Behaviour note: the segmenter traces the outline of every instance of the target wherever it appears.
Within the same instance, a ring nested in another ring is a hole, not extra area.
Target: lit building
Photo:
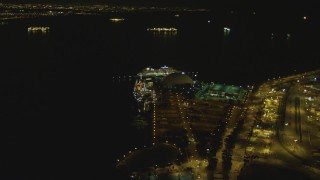
[[[192,79],[187,75],[183,73],[179,72],[175,73],[172,73],[169,75],[163,78],[162,82],[161,83],[163,88],[166,89],[178,89],[176,90],[182,89],[180,90],[190,88],[192,87],[194,83]]]

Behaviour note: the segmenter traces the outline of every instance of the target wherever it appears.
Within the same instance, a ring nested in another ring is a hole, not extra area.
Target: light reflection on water
[[[154,37],[163,38],[173,38],[177,36],[178,32],[179,31],[153,31],[151,32]]]

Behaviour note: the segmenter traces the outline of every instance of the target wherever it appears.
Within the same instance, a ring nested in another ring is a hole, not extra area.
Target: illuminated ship
[[[120,22],[126,20],[122,18],[110,18],[109,20],[113,22]]]
[[[147,28],[147,31],[162,32],[175,32],[178,30],[175,28]]]
[[[49,31],[51,29],[48,27],[37,27],[31,26],[33,27],[28,27],[28,32],[43,32],[44,33]]]
[[[149,104],[155,100],[155,96],[154,91],[155,86],[159,85],[159,82],[166,76],[173,73],[178,72],[178,71],[170,67],[164,66],[158,69],[151,68],[149,67],[144,69],[139,73],[137,75],[138,77],[135,83],[133,93],[135,98],[139,103],[143,103],[145,112],[148,108],[149,110],[148,105]]]

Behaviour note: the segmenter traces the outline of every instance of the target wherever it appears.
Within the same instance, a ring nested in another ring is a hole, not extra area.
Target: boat
[[[160,32],[177,32],[177,29],[175,28],[171,28],[173,27],[169,28],[159,28],[161,27],[155,28],[156,27],[152,28],[147,28],[147,31]]]
[[[126,20],[123,18],[110,18],[109,20],[113,22],[120,22]]]
[[[40,32],[44,33],[49,31],[51,29],[49,27],[45,27],[39,26],[41,27],[32,26],[30,27],[28,27],[28,32]]]

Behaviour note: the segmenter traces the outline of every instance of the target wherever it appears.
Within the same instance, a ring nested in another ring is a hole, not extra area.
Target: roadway
[[[158,99],[162,101],[156,102],[159,104],[155,105],[154,113],[155,111],[154,118],[157,120],[167,121],[168,123],[164,124],[162,128],[159,127],[159,124],[157,127],[157,123],[154,123],[155,134],[154,139],[156,143],[160,135],[168,131],[173,131],[172,125],[173,121],[180,129],[184,129],[189,140],[188,146],[183,150],[187,156],[187,161],[181,164],[180,166],[176,164],[173,165],[175,170],[170,174],[176,178],[186,178],[190,177],[190,173],[187,169],[191,168],[192,172],[191,176],[200,179],[207,179],[207,172],[206,168],[208,164],[208,161],[200,156],[197,149],[197,140],[196,140],[189,122],[189,118],[187,114],[187,105],[189,103],[182,93],[175,93],[170,91],[168,92],[158,93]],[[161,173],[162,169],[158,168],[157,174]],[[165,104],[164,106],[160,104]],[[164,129],[167,131],[163,131]]]
[[[308,128],[306,125],[306,109],[304,101],[305,97],[301,90],[302,90],[302,85],[296,85],[289,89],[287,100],[285,104],[285,108],[284,127],[282,131],[280,131],[280,141],[283,146],[288,150],[288,152],[295,156],[295,157],[308,164],[311,164],[313,161],[311,150],[312,150],[310,142],[310,138]]]

